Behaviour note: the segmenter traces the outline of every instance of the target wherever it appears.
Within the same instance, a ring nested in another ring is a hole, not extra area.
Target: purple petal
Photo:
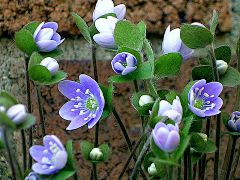
[[[61,39],[60,41],[61,37],[58,33],[54,33],[51,39],[52,40],[56,41],[58,45],[61,43]]]
[[[158,132],[153,131],[152,133],[154,141],[159,148],[162,149],[164,148],[162,144],[160,143],[158,139],[159,139],[156,133]]]
[[[135,58],[133,55],[129,54],[126,59],[127,65],[128,67],[132,67],[136,66],[136,60],[134,60]]]
[[[129,74],[137,69],[137,67],[126,67],[122,72],[122,73],[120,74],[125,75]]]
[[[119,20],[123,20],[125,16],[126,12],[126,6],[124,4],[120,4],[120,5],[114,7],[114,12]]]
[[[53,135],[46,135],[43,139],[44,146],[49,149],[52,143],[55,144],[55,142],[60,149],[61,150],[65,150],[64,146],[63,145],[57,136]]]
[[[37,173],[39,174],[48,175],[52,174],[58,171],[58,169],[54,168],[56,167],[50,168],[50,165],[46,165],[48,167],[44,168],[43,169],[43,165],[45,165],[45,164],[36,163],[32,166],[32,170]]]
[[[31,147],[29,151],[32,158],[36,161],[40,163],[41,163],[43,157],[45,157],[49,159],[51,161],[52,161],[52,157],[53,155],[51,151],[45,147],[43,146],[37,145],[35,145]]]
[[[183,111],[180,100],[178,96],[175,97],[177,98],[173,100],[172,106],[172,110],[176,110],[178,112],[182,115],[183,113]]]
[[[44,24],[44,22],[43,22],[40,24],[39,25],[35,31],[33,37],[35,39],[41,29]]]
[[[113,34],[109,33],[99,33],[101,34],[97,34],[93,36],[94,41],[101,46],[105,48],[112,49],[117,49],[117,46],[116,46]]]
[[[65,167],[66,164],[68,159],[68,155],[66,151],[61,151],[57,152],[54,158],[54,164],[55,168],[57,168],[59,170]]]
[[[235,121],[229,120],[228,123],[228,125],[232,130],[237,131],[238,131],[234,122]]]
[[[93,22],[96,21],[97,18],[101,17],[101,16],[109,13],[113,13],[114,11],[114,5],[112,1],[113,0],[98,0],[94,11],[93,14]]]
[[[167,101],[165,100],[161,100],[159,104],[159,107],[158,116],[162,116],[163,113],[167,110],[171,110],[172,109],[172,105]]]
[[[196,108],[193,106],[188,104],[189,109],[195,114],[200,117],[205,117],[206,116],[203,110]]]
[[[97,29],[100,33],[106,33],[113,34],[114,30],[110,24],[108,19],[102,18],[100,18],[96,20],[95,25]]]
[[[208,101],[212,101],[218,97],[221,92],[223,88],[222,84],[218,82],[212,82],[210,83],[209,83],[204,86],[204,90],[202,92],[200,97],[205,97],[204,94],[205,93],[207,93],[210,97],[206,99]],[[210,96],[214,95],[214,97],[212,97]]]
[[[125,68],[121,63],[117,62],[113,65],[113,70],[116,72],[121,71],[123,71]],[[117,71],[115,71],[115,70],[116,70]]]
[[[157,133],[158,129],[162,127],[167,128],[167,125],[166,124],[162,122],[158,122],[155,126],[154,129],[155,133]]]
[[[178,133],[178,126],[177,125],[175,126],[172,124],[167,124],[167,127],[166,127],[169,131],[169,132],[173,131],[177,131]]]
[[[165,111],[162,115],[162,116],[166,116],[175,122],[175,123],[180,124],[182,119],[182,115],[175,110],[169,110]]]
[[[195,88],[199,88],[200,89],[204,86],[206,85],[206,80],[204,79],[197,81],[191,88],[188,95],[188,99],[190,103],[192,103],[193,93],[194,92],[195,94]]]
[[[178,133],[175,131],[171,131],[168,136],[165,146],[165,150],[166,152],[170,152],[174,150],[178,145],[180,141],[180,137]]]
[[[54,50],[54,48],[55,50],[57,46],[57,42],[53,40],[41,40],[43,41],[39,41],[36,43],[39,49],[39,51],[44,52],[50,52]]]
[[[81,74],[79,77],[80,82],[83,87],[80,89],[84,91],[82,92],[86,92],[87,89],[89,89],[91,93],[95,96],[99,96],[99,91],[101,91],[101,90],[98,84],[95,80],[88,76],[84,74]]]
[[[239,133],[240,131],[240,120],[237,120],[235,123],[236,128]]]
[[[86,118],[90,115],[91,112],[89,111],[88,110],[85,114],[77,116],[76,118],[72,120],[68,127],[67,126],[66,130],[73,130],[83,126],[88,123],[88,121],[83,119]]]
[[[215,107],[213,109],[207,110],[205,111],[205,115],[208,116],[213,116],[220,113],[221,111],[218,110],[222,107],[223,102],[221,98],[218,97],[218,98],[213,101],[212,101],[210,105],[213,103],[215,104]]]
[[[44,28],[49,28],[53,29],[53,30],[55,33],[58,28],[58,24],[55,22],[49,22],[45,24],[42,26],[42,30]]]
[[[51,40],[52,37],[54,32],[53,31],[53,30],[49,28],[45,28],[45,29],[40,30],[35,40],[36,42],[46,40]]]
[[[194,52],[195,51],[189,48],[182,42],[181,47],[179,51],[179,52],[182,56],[183,57],[183,61],[184,61],[191,57],[191,56]]]

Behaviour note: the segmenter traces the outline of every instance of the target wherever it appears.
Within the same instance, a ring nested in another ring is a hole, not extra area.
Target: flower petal
[[[213,116],[220,113],[221,111],[218,110],[222,107],[223,102],[221,98],[217,97],[217,99],[216,99],[213,101],[212,101],[210,105],[213,104],[215,104],[215,107],[212,109],[211,107],[210,110],[206,110],[205,113],[206,116]]]
[[[105,48],[112,49],[117,49],[117,46],[116,46],[113,34],[109,33],[99,33],[101,34],[97,34],[93,36],[94,41],[101,46]]]
[[[52,40],[56,41],[58,45],[61,43],[61,39],[60,41],[61,37],[58,33],[54,33],[51,39]]]
[[[88,121],[83,119],[86,118],[90,115],[91,112],[89,111],[88,110],[85,114],[81,115],[78,116],[74,118],[66,129],[67,130],[73,130],[83,126],[88,123]]]
[[[85,106],[81,108],[82,107],[78,108],[73,107],[76,106],[80,103],[77,101],[70,101],[66,103],[61,107],[61,109],[59,111],[59,115],[64,119],[72,121],[70,120],[72,120],[77,116],[79,115],[80,111],[81,110],[85,109]]]
[[[103,112],[103,107],[100,111],[100,108],[98,112],[97,110],[96,117],[89,121],[88,124],[88,129],[90,129],[98,122],[101,117]]]
[[[47,28],[40,30],[35,40],[36,42],[44,40],[51,40],[52,37],[54,33],[52,29],[50,28]]]
[[[175,97],[177,98],[173,100],[172,106],[172,110],[177,110],[175,111],[179,112],[182,116],[183,112],[182,106],[180,100],[178,96]]]
[[[51,169],[50,166],[51,165],[42,164],[38,163],[34,163],[36,164],[33,164],[32,169],[33,171],[39,174],[48,175],[52,174],[58,171],[58,169],[56,169],[53,165]],[[47,166],[44,168],[42,167]]]
[[[137,67],[128,67],[124,69],[121,74],[124,75],[130,74],[131,73],[137,69]]]
[[[108,19],[102,18],[100,18],[96,20],[95,25],[95,26],[100,33],[108,33],[113,34],[114,30],[111,25]]]
[[[228,126],[233,130],[237,132],[238,131],[234,122],[235,121],[229,120],[228,122]]]
[[[182,42],[181,47],[179,51],[179,52],[182,56],[183,60],[184,61],[191,57],[191,56],[194,52],[195,51],[189,48]]]
[[[57,168],[59,170],[65,167],[66,164],[68,159],[68,155],[66,151],[61,151],[57,152],[54,158],[54,164],[55,168]]]
[[[191,88],[189,92],[190,92],[188,95],[188,99],[190,103],[191,104],[193,100],[193,93],[195,93],[195,89],[197,88],[201,89],[202,87],[206,85],[206,80],[204,79],[197,81]]]
[[[80,89],[84,91],[82,92],[86,92],[87,89],[89,89],[89,90],[95,97],[99,95],[99,91],[101,91],[101,90],[98,84],[95,80],[88,76],[84,74],[81,74],[79,77],[80,82],[82,86],[83,86],[85,87]]]
[[[196,108],[193,106],[188,104],[189,109],[195,114],[200,117],[206,117],[206,116],[203,110]]]
[[[49,28],[53,29],[53,30],[55,33],[58,28],[58,24],[55,22],[47,22],[49,23],[45,23],[42,27],[42,29],[45,28]]]
[[[35,39],[41,29],[44,24],[44,22],[43,22],[40,24],[39,25],[35,31],[33,37]]]
[[[126,6],[124,4],[120,4],[120,5],[114,7],[114,12],[119,20],[123,20],[125,16],[126,12]]]
[[[52,160],[52,155],[53,155],[51,151],[49,151],[46,147],[38,145],[36,145],[32,146],[29,150],[29,152],[32,158],[36,161],[40,163],[41,163],[43,157],[45,157],[49,159],[51,162]]]
[[[172,105],[167,101],[165,100],[161,100],[159,104],[159,107],[158,116],[162,116],[163,113],[167,110],[171,110],[172,109]]]
[[[57,136],[53,135],[46,135],[43,139],[44,146],[48,149],[51,149],[49,148],[53,145],[51,144],[56,144],[60,149],[61,150],[65,150],[65,149],[62,143],[58,138]]]
[[[106,14],[110,13],[114,13],[114,5],[112,1],[113,0],[98,0],[96,4],[95,11],[94,9],[93,16],[93,22],[97,20],[96,19]]]
[[[178,133],[175,131],[171,131],[168,136],[167,139],[165,146],[165,150],[166,152],[170,152],[174,150],[178,145],[180,141],[180,137]]]
[[[130,54],[129,54],[126,59],[127,65],[128,67],[132,67],[136,66],[136,61],[134,56]]]
[[[54,50],[54,48],[55,50],[57,46],[57,42],[53,40],[41,40],[43,41],[39,41],[36,43],[38,47],[39,51],[44,52],[50,52]]]
[[[200,98],[203,97],[208,101],[212,101],[218,97],[221,92],[223,88],[222,84],[218,82],[211,82],[209,83],[204,86],[204,90],[202,91],[201,96],[199,96]],[[209,96],[207,99],[205,95],[204,97],[204,93],[208,94]],[[214,95],[214,97],[212,97],[210,96]]]
[[[113,70],[117,73],[120,71],[121,72],[126,68],[121,64],[122,63],[116,62],[113,66]],[[120,72],[120,74],[121,74],[121,73]]]
[[[175,122],[175,123],[180,124],[182,119],[182,115],[175,110],[165,110],[167,111],[163,112],[162,116],[166,116]]]
[[[166,37],[165,39],[165,36],[162,44],[162,49],[165,55],[166,54],[175,52],[179,52],[179,51],[181,47],[182,42],[180,38],[180,29],[175,29],[171,31]]]

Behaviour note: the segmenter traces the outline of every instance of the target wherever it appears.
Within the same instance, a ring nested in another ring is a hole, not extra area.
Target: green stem
[[[26,146],[26,142],[25,131],[23,130],[21,130],[22,145],[23,159],[23,172],[26,172],[27,166],[27,157]]]
[[[78,180],[78,178],[77,171],[73,176],[74,180]]]
[[[187,162],[188,160],[187,164],[188,162],[188,179],[191,180],[192,180],[192,160],[190,152],[190,147],[187,148],[187,154],[188,158]]]
[[[174,170],[173,172],[174,168],[174,167],[170,165],[169,164],[168,171],[168,180],[171,180],[175,178],[173,178],[174,176],[173,177],[174,172],[173,174]]]
[[[139,92],[139,89],[138,84],[136,79],[133,80],[133,81],[136,93],[137,92]]]
[[[238,152],[237,152],[232,166],[232,170],[229,178],[230,180],[233,179],[234,176],[236,171],[239,159],[240,151],[240,145],[239,143]]]
[[[7,130],[4,128],[2,132],[3,133],[3,137],[5,144],[8,155],[10,165],[12,173],[13,179],[16,180],[17,180],[16,176],[15,167],[14,169],[14,164],[12,156],[11,150],[9,146],[7,135]]]
[[[182,180],[182,158],[180,158],[179,163],[180,164],[178,168],[177,180]]]
[[[184,151],[184,180],[188,180],[188,155],[187,151]]]
[[[193,180],[197,179],[196,178],[197,172],[197,163],[194,163],[193,168]]]
[[[26,79],[26,85],[27,101],[27,107],[28,113],[32,113],[31,97],[30,79],[29,74],[28,67],[29,59],[31,59],[27,56],[26,58],[25,56],[25,63]],[[33,144],[33,136],[32,127],[30,127],[29,130],[29,149]],[[28,169],[31,169],[32,165],[32,158],[33,157],[29,156],[28,163]]]
[[[40,121],[42,132],[43,137],[46,136],[45,127],[45,120],[43,111],[42,98],[40,88],[41,86],[40,85],[36,85],[37,94],[38,104],[39,111]]]
[[[94,180],[98,180],[97,166],[97,164],[96,163],[92,163],[93,169],[93,174]]]
[[[142,149],[142,150],[139,155],[134,167],[133,172],[132,172],[130,180],[136,180],[138,176],[139,171],[141,168],[141,164],[147,151],[148,151],[151,139],[152,139],[152,134],[151,134],[145,144],[143,148]]]
[[[229,161],[228,170],[227,171],[226,180],[228,180],[230,175],[232,165],[234,153],[235,152],[236,142],[238,138],[238,136],[234,136],[234,134],[232,137],[233,141],[232,146],[231,153]]]

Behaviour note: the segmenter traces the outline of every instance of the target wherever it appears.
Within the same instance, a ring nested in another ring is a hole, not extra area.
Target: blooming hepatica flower
[[[29,175],[23,180],[46,180],[48,179],[43,179],[38,177],[37,173],[33,172],[29,173]]]
[[[126,12],[126,8],[124,4],[121,4],[115,7],[114,6],[113,1],[111,0],[98,0],[94,11],[93,14],[93,21],[95,22],[96,19],[106,14],[113,13],[115,13],[118,19],[121,20],[124,18]]]
[[[114,17],[110,16],[106,17],[108,18],[100,18],[95,21],[95,26],[99,32],[99,33],[94,35],[93,38],[96,43],[105,48],[112,49],[117,49],[117,47],[115,43],[114,36],[114,32],[116,25],[116,24],[118,21],[118,19]]]
[[[158,147],[162,150],[166,152],[170,152],[174,150],[178,145],[180,141],[179,128],[177,124],[176,123],[174,127],[174,125],[170,124],[167,125],[162,122],[160,122],[156,124],[154,129],[152,132],[154,141]]]
[[[64,39],[60,40],[61,37],[60,36],[56,31],[58,28],[58,24],[55,22],[51,22],[44,24],[44,22],[42,22],[37,28],[34,33],[33,37],[36,42],[37,45],[40,52],[50,52],[52,51],[66,39]]]
[[[113,59],[111,63],[112,65],[113,70],[118,74],[125,75],[126,75],[136,70],[137,68],[137,60],[134,55],[131,54],[126,52],[122,52],[122,53],[117,54]]]
[[[63,105],[59,112],[59,115],[63,118],[71,121],[70,125],[67,128],[67,130],[71,130],[79,128],[88,123],[88,127],[89,129],[93,127],[98,121],[102,115],[105,102],[102,91],[96,81],[89,77],[89,76],[83,74],[79,76],[80,82],[81,84],[71,81],[64,81],[59,83],[58,87],[60,92],[65,96],[71,100],[72,101],[70,101]]]
[[[159,104],[159,107],[158,116],[166,116],[172,120],[176,122],[174,123],[180,124],[180,123],[182,119],[183,111],[180,100],[178,96],[177,95],[175,100],[174,98],[172,105],[168,102],[165,100],[161,100]]]
[[[49,175],[54,173],[65,167],[66,163],[67,163],[68,155],[63,145],[59,139],[54,135],[46,135],[43,140],[44,146],[36,145],[31,147],[30,150],[30,154],[35,161],[38,161],[32,166],[32,170],[38,174]]]
[[[233,130],[237,132],[240,132],[240,112],[236,111],[234,112],[230,115],[230,117],[228,122],[228,126]]]
[[[162,44],[162,48],[163,54],[174,53],[180,53],[182,55],[183,59],[183,61],[187,60],[193,53],[195,51],[191,49],[186,46],[182,41],[180,37],[180,29],[178,28],[171,31],[170,30],[170,25],[169,25],[166,30],[164,36],[164,38]]]
[[[190,103],[188,105],[191,111],[195,114],[200,117],[212,116],[220,113],[219,109],[220,109],[223,103],[222,99],[218,97],[221,92],[223,88],[222,84],[217,82],[213,82],[206,84],[206,80],[202,79],[204,80],[200,80],[194,84],[190,90],[188,95],[188,99]]]

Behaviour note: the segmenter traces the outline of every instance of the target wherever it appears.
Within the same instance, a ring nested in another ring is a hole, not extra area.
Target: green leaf
[[[222,120],[225,127],[229,132],[234,132],[230,127],[229,129],[228,123],[230,116],[228,113],[224,112],[222,112],[221,115]]]
[[[193,25],[186,24],[181,27],[180,35],[181,39],[186,46],[192,49],[205,48],[205,47],[213,42],[213,36],[211,32],[206,28],[200,26],[194,25]]]
[[[34,52],[30,57],[28,68],[30,69],[32,66],[36,65],[40,65],[40,64],[43,59],[41,55],[36,52]]]
[[[211,58],[209,54],[209,53],[204,57],[199,57],[199,61],[201,65],[211,65]]]
[[[109,79],[109,81],[116,83],[122,83],[131,81],[135,79],[136,75],[137,74],[133,74],[131,73],[127,75],[119,75],[111,76]]]
[[[180,68],[182,64],[182,58],[181,54],[177,53],[171,53],[161,56],[156,60],[155,65],[154,76],[158,79],[166,77],[173,76],[179,73],[180,72]]]
[[[220,76],[220,80],[219,81],[223,86],[228,87],[234,87],[240,84],[240,76],[239,72],[235,69],[231,67],[229,67],[225,73],[224,75]]]
[[[9,118],[5,113],[1,112],[0,113],[0,126],[4,126],[8,129],[9,128],[15,130],[16,128],[15,122],[14,124],[12,120],[12,119]]]
[[[178,96],[180,100],[181,96],[179,94],[174,91],[170,91],[167,95],[166,93],[166,100],[171,104],[172,104],[174,99],[176,99],[176,96]]]
[[[103,154],[103,158],[102,158],[101,162],[104,162],[108,157],[110,153],[110,150],[108,145],[107,144],[103,144],[99,146],[99,148]]]
[[[161,179],[165,179],[165,178],[167,175],[167,165],[166,164],[161,162],[160,160],[159,162],[157,158],[154,162],[155,164],[155,166],[159,175],[160,175]]]
[[[156,121],[154,119],[157,115],[158,117],[159,105],[160,99],[157,99],[154,104],[152,110],[150,117],[149,122],[150,127],[153,128],[155,127]]]
[[[137,80],[141,80],[150,79],[152,75],[152,69],[150,65],[150,62],[148,61],[146,62],[145,62],[142,64],[141,65],[138,70],[137,73],[138,71],[136,78]]]
[[[191,138],[191,136],[189,135],[182,140],[181,141],[177,150],[175,154],[173,159],[175,163],[176,162],[177,163],[183,154],[188,145]]]
[[[204,152],[204,151],[206,147],[206,143],[202,136],[197,133],[191,133],[191,138],[190,142],[191,146],[195,151],[200,152]]]
[[[40,24],[39,22],[32,22],[28,24],[23,27],[23,30],[28,30],[33,36],[34,34],[34,33],[37,28]]]
[[[208,83],[213,81],[214,79],[213,70],[211,66],[207,65],[201,65],[203,66],[198,66],[193,69],[192,72],[192,79],[194,80],[198,80],[205,79],[207,82]]]
[[[148,166],[149,168],[152,163],[153,163],[152,159],[156,157],[154,153],[151,151],[147,153],[144,158],[143,163],[144,168],[147,173],[148,171]]]
[[[106,87],[98,83],[98,84],[100,88],[103,93],[104,99],[107,100],[107,96],[108,90]]]
[[[68,154],[67,166],[64,166],[68,168],[68,170],[72,170],[75,171],[75,166],[73,160],[72,144],[72,140],[68,140],[66,147],[66,150]]]
[[[215,144],[212,140],[208,139],[206,144],[205,151],[204,149],[203,153],[211,153],[215,152],[217,148],[216,148]]]
[[[214,9],[213,11],[213,16],[211,20],[211,21],[210,31],[213,35],[214,36],[216,28],[218,24],[218,16],[216,11]]]
[[[36,117],[35,116],[31,114],[27,114],[27,115],[24,121],[20,124],[16,125],[16,126],[18,130],[22,130],[26,129],[30,127],[34,124],[36,123]]]
[[[150,143],[151,147],[152,150],[156,157],[160,158],[158,159],[168,160],[169,158],[169,154],[166,152],[165,152],[158,147],[155,142],[153,138],[152,138]]]
[[[77,172],[74,170],[68,170],[64,171],[62,170],[58,173],[53,174],[50,178],[50,180],[67,180],[65,179],[69,178],[75,174]]]
[[[0,97],[0,106],[4,106],[7,110],[8,109],[12,106],[16,104],[16,103],[10,100],[9,98],[5,97]]]
[[[149,84],[149,89],[151,96],[155,98],[155,99],[159,98],[159,95],[157,93],[157,89],[156,91],[155,84],[154,83],[150,81]]]
[[[137,26],[141,32],[142,34],[142,36],[145,40],[146,36],[146,24],[142,21],[140,22],[139,23]]]
[[[49,82],[50,81],[52,77],[50,72],[49,71],[45,66],[40,65],[36,65],[32,67],[29,70],[29,75],[32,80],[37,81],[40,83],[47,82]]]
[[[72,17],[73,16],[77,26],[86,40],[90,43],[92,43],[91,35],[90,34],[89,29],[86,23],[81,17],[74,13],[72,13]]]
[[[53,58],[58,56],[62,54],[63,52],[61,49],[57,48],[52,51],[50,52],[39,52],[42,57],[44,58],[48,57],[52,57]]]
[[[138,51],[142,50],[143,44],[143,39],[144,39],[141,32],[138,27],[134,24],[128,21],[124,21],[120,20],[116,25],[114,32],[114,36],[115,42],[118,47],[119,48],[123,47],[127,47],[135,50]]]
[[[113,109],[112,104],[112,100],[114,92],[114,87],[112,81],[111,83],[110,81],[109,86],[107,93],[107,102],[109,110],[113,111],[112,110],[112,107]]]
[[[7,100],[11,102],[12,105],[19,104],[19,103],[11,94],[6,91],[2,91],[1,93],[1,97],[3,97],[7,99]]]
[[[93,144],[90,143],[86,141],[83,141],[81,144],[81,146],[82,154],[87,161],[89,161],[90,160],[89,155],[91,151],[94,147]]]
[[[143,95],[148,95],[147,93],[143,92],[139,92],[137,94],[136,92],[133,96],[132,95],[131,102],[133,106],[138,112],[138,114],[143,115],[149,115],[149,110],[151,110],[153,105],[153,103],[149,103],[145,105],[141,106],[139,104],[140,97]]]
[[[220,46],[214,49],[214,53],[215,53],[216,60],[223,60],[229,64],[229,63],[231,59],[231,48],[229,46],[225,45],[221,46]]]
[[[158,95],[159,96],[161,100],[167,100],[167,94],[171,93],[170,92],[170,90],[168,89],[161,89],[157,91]]]
[[[184,137],[186,137],[188,135],[189,131],[190,128],[193,120],[193,117],[189,116],[185,119],[185,122],[181,132],[183,133]]]
[[[153,51],[151,46],[148,40],[146,38],[144,42],[145,42],[145,43],[147,55],[148,60],[152,69],[151,73],[152,72],[153,74],[154,70],[155,64],[155,59]]]
[[[110,114],[110,110],[108,109],[103,109],[103,112],[99,120],[99,121],[103,119],[109,115]]]
[[[45,82],[44,81],[43,85],[49,85],[57,83],[66,78],[67,74],[65,72],[59,71],[58,70],[57,74],[54,75],[50,80],[51,81]]]
[[[34,39],[33,38],[32,34],[27,30],[21,30],[15,34],[15,41],[17,46],[21,51],[25,53],[29,56],[31,56],[31,55],[34,51],[38,51],[38,48],[36,43]]]
[[[197,117],[199,118],[201,117],[199,117],[194,114],[190,116],[194,117],[193,118],[193,122],[192,123],[189,131],[192,132],[200,132],[202,128],[202,120],[203,118],[199,120],[196,120]],[[194,118],[195,116],[196,118]]]

